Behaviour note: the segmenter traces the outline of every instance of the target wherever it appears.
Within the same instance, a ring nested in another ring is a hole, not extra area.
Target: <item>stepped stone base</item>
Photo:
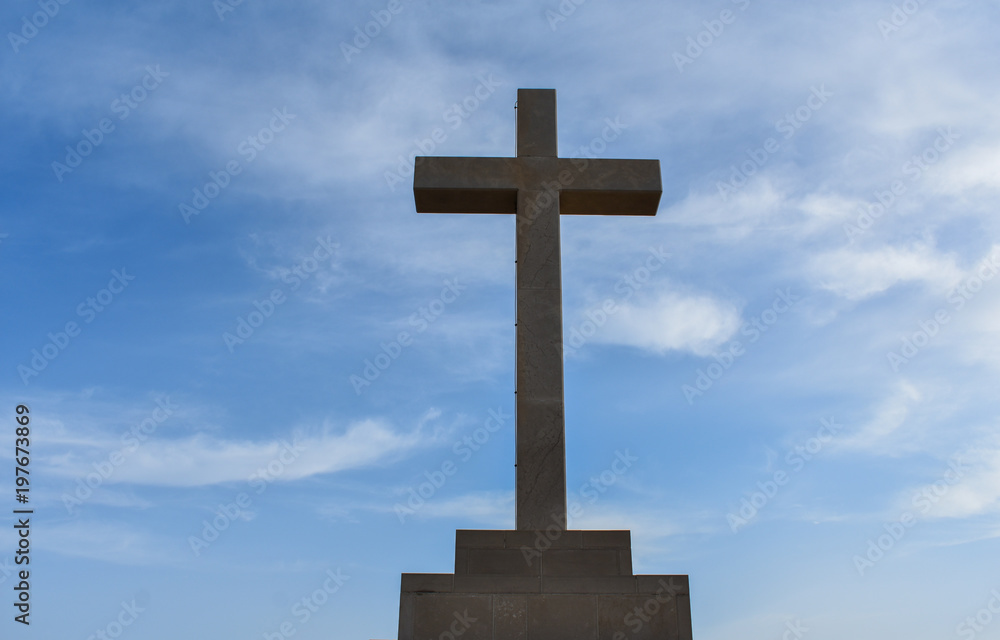
[[[455,574],[402,574],[398,640],[623,640],[692,640],[688,577],[684,575],[656,576],[632,574],[630,531],[603,531],[457,530]]]

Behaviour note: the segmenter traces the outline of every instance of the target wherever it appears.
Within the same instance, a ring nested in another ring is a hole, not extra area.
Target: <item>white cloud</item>
[[[809,193],[798,204],[798,209],[807,216],[807,220],[817,222],[824,225],[842,222],[845,219],[853,217],[856,209],[861,201],[849,198],[836,193]]]
[[[879,405],[871,419],[854,432],[836,440],[833,446],[843,450],[861,450],[873,453],[884,453],[897,456],[905,450],[911,451],[913,442],[905,437],[907,434],[902,433],[914,406],[920,402],[922,397],[919,391],[907,381],[901,381],[897,387],[896,391]]]
[[[958,455],[955,459],[949,461],[953,473],[912,492],[921,491],[933,505],[928,514],[933,517],[946,518],[967,518],[1000,511],[1000,446],[994,444],[987,446],[980,446]]]
[[[905,250],[889,246],[869,251],[848,247],[817,255],[808,267],[808,271],[817,286],[849,300],[861,300],[884,292],[897,284],[905,282],[922,282],[935,291],[944,293],[957,284],[962,276],[962,271],[956,264],[954,256],[941,256],[931,247],[921,243]]]
[[[330,424],[325,424],[319,434],[257,441],[229,440],[203,434],[178,439],[152,438],[133,450],[123,449],[120,442],[109,438],[104,440],[104,455],[95,460],[92,451],[84,457],[78,450],[49,460],[49,473],[65,476],[84,476],[95,471],[93,464],[97,462],[113,469],[104,482],[189,487],[231,482],[243,482],[265,470],[279,481],[290,481],[315,475],[355,469],[386,462],[433,441],[419,428],[406,433],[397,431],[383,421],[369,419],[354,423],[342,433],[335,433]],[[122,464],[108,466],[111,451],[121,451],[124,457]],[[69,444],[56,441],[51,443],[57,447]]]
[[[982,187],[995,190],[1000,188],[1000,144],[978,144],[969,148],[955,151],[955,156],[933,175],[932,183],[937,190],[945,194],[962,195],[969,190]]]
[[[707,294],[687,295],[676,293],[667,293],[651,299],[620,304],[617,311],[610,315],[605,327],[597,332],[592,340],[599,343],[630,346],[660,354],[673,350],[691,352],[698,355],[708,355],[732,336],[740,326],[740,310],[733,304],[719,300]]]
[[[742,239],[767,220],[777,215],[782,209],[787,197],[781,188],[775,185],[772,171],[767,174],[753,176],[742,189],[724,199],[720,195],[714,181],[710,190],[691,194],[682,201],[661,213],[662,217],[672,223],[696,227],[710,227],[723,240],[734,241]],[[719,174],[718,181],[724,183],[729,179],[728,175]]]

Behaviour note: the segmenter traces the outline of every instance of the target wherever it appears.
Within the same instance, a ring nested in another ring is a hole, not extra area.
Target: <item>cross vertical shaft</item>
[[[516,529],[544,529],[553,525],[566,526],[565,420],[562,345],[562,307],[559,198],[554,192],[537,189],[520,189],[517,197],[516,230],[516,351],[517,357],[516,392]],[[519,90],[517,108],[517,158],[556,158],[557,152],[555,90]]]

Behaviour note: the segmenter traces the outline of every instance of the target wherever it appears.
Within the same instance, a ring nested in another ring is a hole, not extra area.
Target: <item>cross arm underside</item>
[[[560,180],[561,184],[560,208],[561,214],[606,215],[645,215],[652,216],[656,214],[662,192],[661,177],[659,160],[587,159],[560,159]]]
[[[450,157],[418,157],[415,162],[413,188],[417,213],[516,213],[518,183],[516,158]]]

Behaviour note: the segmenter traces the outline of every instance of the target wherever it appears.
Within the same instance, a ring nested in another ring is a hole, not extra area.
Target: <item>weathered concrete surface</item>
[[[469,640],[692,640],[688,576],[633,576],[629,531],[593,531],[551,529],[533,531],[523,530],[458,531],[456,535],[456,570],[454,574],[402,574],[399,640],[438,640],[462,637]]]

